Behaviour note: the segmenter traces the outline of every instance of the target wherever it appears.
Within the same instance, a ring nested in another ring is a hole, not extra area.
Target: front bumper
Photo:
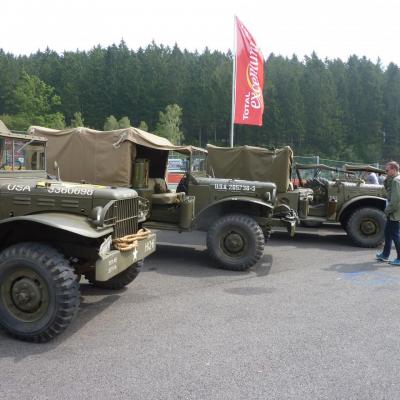
[[[271,232],[269,231],[275,227],[281,227],[286,228],[291,237],[295,235],[297,220],[297,218],[277,218],[274,217],[266,219],[262,220],[263,221],[257,220],[257,222],[263,227],[267,227],[263,229],[264,233],[267,231]]]
[[[291,237],[293,237],[295,234],[296,229],[297,221],[291,220],[287,220],[289,221],[285,221],[286,225],[286,228]]]
[[[141,261],[146,257],[154,252],[156,248],[156,236],[153,232],[147,238],[140,240],[135,248],[131,250],[122,252],[118,250],[110,250],[106,252],[100,252],[99,257],[95,265],[95,279],[98,281],[107,281],[120,273],[132,265]]]

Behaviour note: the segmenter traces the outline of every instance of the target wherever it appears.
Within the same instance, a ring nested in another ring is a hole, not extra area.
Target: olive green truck
[[[384,238],[386,195],[383,185],[366,184],[362,179],[356,178],[355,172],[372,170],[370,166],[347,166],[345,171],[319,164],[295,164],[295,176],[291,177],[292,171],[293,152],[289,146],[278,149],[268,149],[257,147],[245,146],[229,148],[208,145],[208,169],[218,178],[245,179],[273,182],[277,185],[277,199],[278,203],[287,205],[298,212],[299,221],[305,226],[317,226],[327,223],[340,223],[353,244],[362,247],[377,247],[383,242]],[[323,178],[323,174],[329,172],[330,179]],[[376,172],[385,172],[375,168]]]
[[[183,233],[198,229],[207,233],[206,244],[211,260],[221,268],[238,271],[245,271],[260,261],[264,253],[265,241],[274,226],[285,227],[293,236],[297,218],[296,214],[289,206],[282,204],[276,207],[277,189],[275,183],[247,180],[235,181],[231,179],[220,179],[206,173],[207,151],[191,146],[175,146],[166,139],[135,128],[130,128],[105,132],[82,128],[58,131],[39,127],[31,127],[28,132],[37,135],[44,135],[49,140],[49,173],[56,174],[57,170],[53,168],[55,161],[60,168],[61,179],[82,180],[89,183],[132,187],[149,206],[149,212],[143,225],[150,229],[178,231]],[[171,152],[187,159],[187,170],[177,187],[176,191],[169,190],[166,184],[167,162]]]
[[[126,188],[114,188],[77,183],[66,183],[46,174],[46,138],[11,133],[0,120],[0,325],[13,336],[23,340],[38,342],[45,342],[62,332],[71,322],[77,313],[80,301],[79,279],[82,274],[95,286],[108,289],[121,289],[135,279],[144,258],[155,251],[156,241],[155,235],[140,228],[147,212],[146,205],[141,202],[136,192]]]

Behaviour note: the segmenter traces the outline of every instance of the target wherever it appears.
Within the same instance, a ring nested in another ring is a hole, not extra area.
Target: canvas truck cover
[[[168,139],[134,128],[129,128],[110,131],[99,131],[83,127],[60,130],[56,130],[32,125],[28,130],[28,134],[44,137],[48,139],[47,152],[47,172],[56,176],[57,170],[53,167],[56,160],[60,170],[60,179],[79,182],[83,180],[87,183],[127,187],[131,186],[133,163],[136,157],[136,145],[140,145],[151,149],[167,151],[172,150],[187,154],[196,148],[189,146],[175,146]]]
[[[287,146],[279,149],[269,150],[264,148],[248,146],[232,147],[219,147],[211,145],[207,145],[208,156],[207,163],[208,174],[217,178],[228,178],[272,182],[276,184],[278,192],[286,192],[290,184],[291,170],[293,155],[291,148]]]
[[[0,133],[5,134],[11,134],[11,132],[1,120],[0,121]]]
[[[362,172],[366,171],[367,172],[373,172],[381,174],[386,174],[385,170],[377,167],[366,164],[353,164],[351,165],[345,164],[344,167],[346,171]]]

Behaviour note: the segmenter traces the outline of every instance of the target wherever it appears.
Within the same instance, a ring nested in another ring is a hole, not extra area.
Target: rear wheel
[[[347,233],[352,241],[358,246],[362,247],[371,248],[376,247],[383,243],[384,239],[384,230],[386,221],[386,217],[383,211],[379,209],[371,207],[366,207],[355,210],[350,216],[347,222],[346,229]]]
[[[95,280],[95,275],[94,271],[86,274],[85,275],[88,281],[96,287],[104,289],[113,290],[119,290],[130,284],[134,280],[135,280],[139,273],[140,269],[141,263],[135,263],[117,275],[107,281],[99,281]]]
[[[219,264],[222,268],[237,271],[245,271],[258,262],[262,256],[264,251],[265,241],[263,231],[254,219],[242,214],[230,214],[219,219],[212,225],[207,234],[207,246],[209,253]]]
[[[11,334],[19,339],[36,342],[44,342],[48,341],[65,330],[77,313],[80,299],[79,286],[73,269],[63,255],[51,247],[34,243],[24,243],[12,246],[4,250],[0,255],[0,324]]]

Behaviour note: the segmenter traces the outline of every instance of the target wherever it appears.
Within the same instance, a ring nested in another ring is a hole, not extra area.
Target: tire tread
[[[27,242],[14,245],[4,250],[0,255],[0,269],[2,262],[15,258],[29,259],[38,263],[50,273],[54,285],[55,293],[55,297],[58,309],[53,319],[46,328],[38,333],[19,333],[11,330],[7,327],[3,325],[8,332],[13,336],[19,339],[32,342],[41,343],[46,342],[63,332],[75,317],[79,308],[80,298],[79,285],[76,281],[76,276],[73,269],[63,255],[55,249],[48,245],[31,242]]]
[[[265,241],[264,234],[261,228],[253,218],[243,214],[229,214],[220,218],[212,224],[207,234],[207,248],[210,256],[218,262],[221,268],[234,271],[246,271],[260,260],[264,251]],[[218,243],[218,236],[220,229],[222,229],[225,224],[235,224],[245,226],[247,226],[251,232],[254,240],[254,252],[246,256],[240,263],[235,260],[230,260],[226,257],[225,259],[221,259],[218,248],[215,243]]]

